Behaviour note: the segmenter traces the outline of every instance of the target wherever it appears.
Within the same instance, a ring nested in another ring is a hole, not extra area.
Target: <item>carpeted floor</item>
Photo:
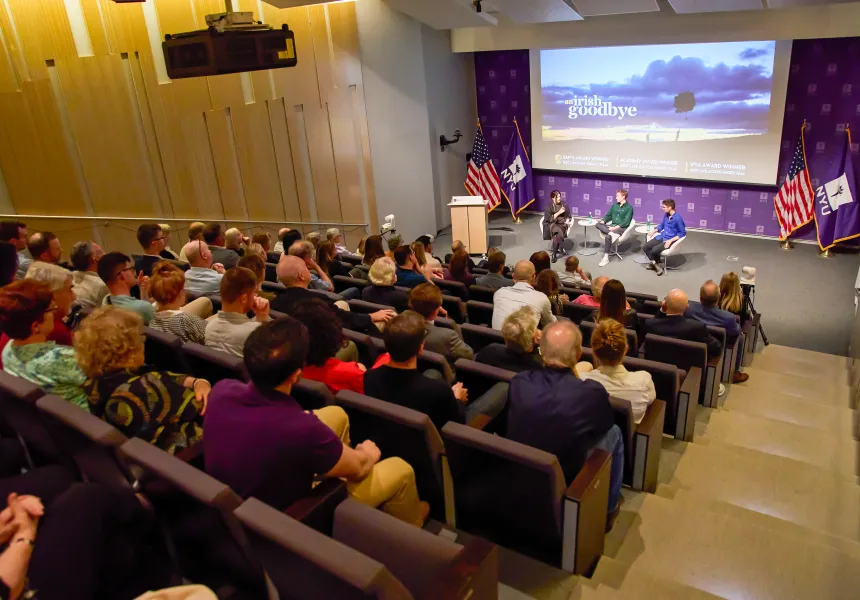
[[[602,256],[602,250],[590,256],[580,255],[581,265],[594,276],[605,275],[621,280],[629,291],[655,294],[661,298],[672,288],[683,288],[692,299],[698,299],[700,285],[709,278],[718,281],[725,271],[740,271],[745,264],[757,268],[755,307],[762,315],[762,325],[770,343],[834,354],[847,355],[854,305],[853,287],[860,265],[860,255],[838,254],[830,259],[819,258],[817,245],[797,244],[792,252],[781,251],[776,241],[700,232],[690,230],[682,254],[671,260],[681,268],[661,277],[632,260],[639,252],[645,237],[637,234],[620,249],[624,259],[613,258],[608,266],[601,268],[597,266]],[[490,244],[506,252],[508,264],[527,258],[535,251],[549,248],[549,241],[543,241],[538,227],[539,215],[524,215],[522,225],[513,225],[509,216],[499,214],[490,218]],[[449,230],[439,236],[433,252],[442,257],[450,251],[451,236]],[[572,232],[578,245],[583,242],[583,228],[577,225]],[[591,247],[599,238],[594,228],[589,226],[588,237]],[[563,271],[563,259],[553,266],[556,270]],[[567,248],[572,252],[572,242],[568,239]],[[512,228],[512,232],[498,230],[504,227]],[[730,262],[729,256],[738,258]]]

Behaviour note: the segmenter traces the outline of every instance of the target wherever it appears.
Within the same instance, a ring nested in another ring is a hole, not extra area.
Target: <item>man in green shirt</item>
[[[633,215],[633,207],[627,202],[628,192],[626,189],[619,189],[615,195],[617,203],[613,205],[603,218],[601,222],[596,225],[596,229],[605,235],[605,239],[604,255],[599,264],[600,267],[606,266],[609,261],[609,255],[611,246],[624,232],[630,226]]]

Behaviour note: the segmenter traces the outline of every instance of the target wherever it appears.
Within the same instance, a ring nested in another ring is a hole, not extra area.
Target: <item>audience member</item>
[[[84,385],[91,412],[111,424],[128,437],[138,437],[172,454],[179,450],[192,446],[202,438],[201,416],[205,414],[211,387],[207,380],[156,369],[144,364],[144,338],[142,334],[142,320],[137,313],[114,307],[101,307],[83,321],[75,337],[75,349],[78,363],[88,379]]]
[[[199,240],[195,242],[189,242],[183,249],[190,267],[186,274],[186,290],[197,295],[210,295],[217,294],[220,288],[220,284],[226,268],[219,263],[213,265],[213,255],[206,243]]]
[[[727,272],[722,275],[719,286],[720,297],[718,305],[720,309],[727,311],[739,317],[742,328],[750,317],[743,295],[741,291],[740,280],[736,272]]]
[[[506,256],[503,252],[492,252],[488,257],[486,267],[489,272],[487,275],[483,275],[477,278],[476,285],[490,288],[496,290],[514,285],[513,279],[504,276],[503,273],[505,268]]]
[[[0,287],[4,286],[14,281],[17,273],[19,256],[14,245],[8,242],[0,241]]]
[[[474,358],[477,362],[514,372],[543,369],[543,363],[538,347],[542,335],[538,328],[539,320],[538,314],[529,306],[523,306],[506,317],[502,326],[502,334],[504,338],[504,344],[492,343],[481,349]]]
[[[102,305],[105,297],[109,294],[109,290],[100,277],[97,269],[98,263],[105,253],[99,245],[90,241],[83,241],[73,244],[70,257],[73,268],[73,289],[78,304],[84,308],[95,308]]]
[[[244,236],[238,228],[229,228],[225,233],[225,248],[232,250],[240,257],[244,255],[245,251],[244,246],[248,245],[250,241],[248,237]]]
[[[324,383],[334,395],[342,389],[364,394],[363,380],[366,368],[358,362],[340,360],[337,356],[347,345],[343,335],[343,330],[333,308],[321,298],[315,298],[298,305],[290,316],[302,323],[311,334],[306,365],[302,373],[303,378]]]
[[[326,291],[333,291],[334,287],[330,278],[319,266],[314,260],[315,248],[311,242],[306,240],[295,242],[288,250],[290,256],[294,256],[304,261],[311,275],[311,280],[308,287],[311,289],[320,289]]]
[[[403,245],[402,236],[398,234],[393,234],[389,236],[387,241],[388,251],[384,254],[388,257],[394,259],[394,251],[398,248]]]
[[[349,446],[349,423],[345,412],[339,407],[328,407],[308,413],[289,395],[293,386],[299,379],[307,359],[310,336],[304,325],[289,316],[263,325],[253,332],[246,342],[244,360],[251,382],[247,383],[226,379],[216,385],[211,396],[212,402],[206,420],[205,468],[210,475],[227,484],[243,498],[253,496],[281,511],[297,500],[310,494],[315,476],[345,478],[351,498],[371,506],[381,506],[384,511],[421,528],[429,511],[429,506],[419,501],[413,470],[404,460],[394,457],[380,462],[380,451],[372,441],[364,441],[353,449]],[[302,262],[294,257],[286,257],[291,260],[279,264]]]
[[[403,245],[394,250],[394,259],[397,265],[396,273],[398,282],[400,286],[411,288],[428,281],[427,277],[422,273],[412,250],[409,246]]]
[[[104,298],[103,304],[131,310],[141,315],[144,325],[148,325],[154,316],[154,308],[149,299],[150,278],[140,272],[135,279],[135,268],[130,258],[125,254],[118,252],[111,252],[104,255],[98,263],[98,274],[107,286],[110,293]],[[140,288],[141,299],[139,300],[131,296],[131,290],[136,284]]]
[[[566,258],[565,263],[565,271],[559,274],[560,281],[564,284],[572,284],[576,286],[591,286],[591,276],[580,267],[580,262],[578,257],[573,255]]]
[[[549,254],[544,251],[537,251],[530,256],[529,261],[534,265],[536,276],[540,274],[542,271],[551,269],[551,260]]]
[[[383,240],[381,236],[377,235],[372,235],[366,238],[364,252],[362,260],[362,264],[371,267],[378,258],[385,256],[385,252],[383,246]]]
[[[210,223],[205,228],[203,234],[203,238],[211,253],[211,259],[213,264],[221,264],[226,270],[235,267],[240,257],[238,253],[233,250],[226,247],[226,236],[223,227],[220,223]],[[188,251],[186,248],[186,256]]]
[[[274,252],[279,254],[283,253],[284,248],[282,239],[285,234],[292,230],[286,227],[279,229],[277,236],[277,241],[274,246],[273,251]]]
[[[547,269],[542,271],[537,275],[534,286],[536,290],[546,295],[550,302],[552,312],[555,316],[563,315],[563,303],[569,301],[569,297],[565,294],[560,294],[560,284],[558,276],[552,269]]]
[[[624,189],[618,189],[615,195],[616,201],[606,213],[602,219],[596,224],[595,228],[604,235],[604,255],[598,266],[603,267],[609,263],[609,255],[612,245],[626,230],[630,226],[633,216],[633,207],[627,202],[628,196],[628,190]]]
[[[455,240],[452,242],[451,249],[453,251],[445,256],[445,263],[450,263],[451,257],[459,251],[464,251],[468,254],[468,250],[465,245],[461,240]],[[470,272],[476,268],[476,265],[469,255],[468,266]]]
[[[438,269],[433,269],[428,262],[427,256],[425,252],[424,245],[420,242],[417,241],[412,243],[410,247],[414,253],[420,271],[428,280],[432,280],[433,277],[444,277],[444,271],[441,267]]]
[[[663,300],[661,311],[653,318],[648,320],[644,323],[643,332],[646,335],[650,333],[657,335],[696,342],[707,344],[708,356],[712,358],[719,356],[722,351],[722,344],[707,329],[705,325],[694,319],[684,316],[688,305],[688,299],[686,293],[679,289],[672,289]]]
[[[75,359],[75,351],[69,346],[63,346],[47,339],[54,329],[54,319],[57,308],[49,283],[26,278],[0,288],[0,330],[11,339],[2,352],[3,370],[12,375],[25,379],[42,387],[46,392],[58,395],[79,407],[87,409],[86,395],[82,389],[85,378]]]
[[[203,232],[206,225],[202,222],[193,222],[189,224],[188,233],[189,242],[203,241]],[[188,262],[185,252],[185,246],[180,251],[179,260],[186,262]]]
[[[581,375],[581,379],[595,381],[601,384],[611,396],[630,401],[635,424],[641,422],[648,407],[656,398],[656,393],[651,374],[647,371],[629,371],[621,364],[628,350],[627,339],[623,325],[615,319],[607,318],[599,322],[591,338],[591,346],[598,368]]]
[[[345,245],[344,245],[340,230],[337,228],[329,228],[326,232],[326,241],[330,242],[334,247],[337,254],[343,253],[346,254],[351,254]]]
[[[148,325],[152,328],[168,332],[178,337],[184,342],[204,344],[207,321],[203,320],[212,314],[212,304],[210,299],[205,297],[198,298],[191,303],[186,304],[185,282],[185,273],[171,262],[162,261],[153,265],[149,291],[151,297],[156,303],[156,313]]]
[[[338,252],[334,244],[329,241],[322,241],[317,249],[316,262],[318,266],[331,278],[338,276],[349,277],[349,269],[338,260]]]
[[[205,346],[228,353],[242,358],[245,343],[249,335],[258,327],[269,320],[270,308],[269,302],[265,299],[257,297],[257,278],[251,271],[240,265],[226,272],[220,283],[220,292],[222,303],[221,310],[213,317],[207,321],[205,331]],[[254,312],[254,320],[247,316],[249,312]],[[243,257],[243,261],[249,257]]]
[[[509,398],[507,438],[549,452],[557,457],[564,473],[566,484],[570,485],[583,466],[592,449],[604,450],[612,454],[607,529],[611,527],[619,510],[624,463],[624,448],[622,434],[614,419],[607,392],[598,382],[578,379],[576,366],[581,354],[582,337],[578,328],[568,320],[549,325],[543,332],[540,345],[546,368],[542,370],[519,373],[511,382]]]
[[[365,252],[365,248],[366,242],[369,236],[364,234],[359,241],[355,255],[363,259]]]
[[[165,258],[160,255],[166,246],[166,238],[160,226],[154,223],[146,223],[139,226],[137,232],[137,239],[144,253],[143,255],[137,255],[134,259],[136,272],[142,272],[147,276],[151,276],[152,272],[152,266]]]
[[[159,224],[164,238],[164,248],[161,253],[162,258],[169,260],[180,260],[179,255],[170,248],[170,240],[171,226],[168,224]]]
[[[382,335],[391,361],[366,373],[364,380],[365,393],[370,396],[419,411],[428,415],[439,432],[448,421],[460,423],[468,422],[481,413],[495,418],[503,411],[507,400],[508,385],[504,383],[497,384],[479,398],[468,404],[468,392],[460,382],[451,387],[441,379],[441,374],[430,372],[426,375],[417,370],[417,359],[425,345],[426,326],[425,319],[416,312],[407,311],[391,320]]]
[[[259,255],[249,254],[242,257],[237,264],[237,267],[245,268],[251,271],[256,277],[256,292],[257,296],[271,302],[277,295],[273,292],[267,292],[262,289],[263,284],[266,280],[266,262]]]
[[[662,252],[670,247],[679,240],[686,236],[686,229],[682,216],[675,211],[675,201],[671,199],[662,200],[661,206],[664,216],[661,222],[648,236],[643,251],[651,262],[647,268],[657,271],[657,275],[663,275],[665,271],[661,259]]]
[[[600,305],[594,312],[594,321],[599,322],[605,319],[613,319],[623,324],[624,327],[631,328],[635,328],[637,324],[636,311],[630,308],[626,298],[626,291],[622,283],[618,280],[614,279],[609,279],[603,286],[600,291]]]
[[[572,301],[575,304],[595,308],[600,308],[602,290],[607,281],[609,281],[609,277],[605,276],[600,276],[592,280],[591,285],[592,295],[582,294]]]
[[[16,279],[23,279],[26,273],[28,267],[33,258],[29,253],[28,246],[28,233],[26,224],[20,221],[2,221],[0,224],[0,241],[12,244],[16,249],[18,256],[18,267]]]
[[[275,246],[275,252],[278,252],[282,254],[286,253],[290,246],[297,241],[300,241],[303,237],[300,230],[286,228],[279,231],[279,241]]]
[[[63,251],[59,240],[55,234],[51,232],[37,232],[30,236],[27,246],[31,259],[35,261],[40,261],[55,264],[60,264]]]
[[[469,270],[469,265],[470,259],[465,250],[459,250],[453,254],[450,260],[448,268],[444,270],[444,279],[448,281],[453,281],[463,283],[467,288],[472,285],[476,285],[476,279]]]
[[[74,303],[76,298],[73,289],[72,273],[57,265],[38,261],[34,261],[30,266],[25,279],[32,279],[48,283],[53,294],[53,299],[56,309],[53,316],[54,327],[47,339],[61,345],[72,346],[72,335],[66,321],[72,312]]]
[[[368,274],[371,285],[365,287],[362,291],[362,299],[365,301],[392,307],[398,312],[406,310],[409,304],[409,294],[403,290],[394,288],[397,282],[396,267],[392,259],[383,256],[375,261]]]
[[[272,309],[283,313],[290,314],[298,304],[311,298],[319,297],[314,292],[307,290],[311,280],[311,275],[305,262],[296,256],[284,255],[278,265],[277,270],[278,280],[289,289],[280,293],[272,303]],[[336,311],[344,328],[361,332],[368,332],[372,326],[378,335],[378,329],[372,324],[388,322],[396,313],[392,310],[382,310],[369,314],[353,313],[349,311],[347,303],[341,302]]]
[[[305,241],[312,243],[314,254],[318,248],[321,241],[321,236],[320,232],[316,231],[310,231],[305,237]]]
[[[252,255],[260,257],[264,262],[267,260],[267,254],[263,246],[259,244],[253,243],[249,243],[246,247],[241,254],[242,257]]]
[[[546,295],[534,289],[533,285],[535,281],[535,267],[531,262],[522,260],[516,263],[513,274],[514,285],[501,288],[494,293],[493,300],[494,308],[493,312],[492,325],[493,329],[501,329],[506,317],[524,305],[534,309],[536,314],[540,315],[540,323],[542,327],[556,321],[556,317],[552,313],[550,302]]]
[[[427,264],[432,271],[441,271],[443,267],[441,262],[437,257],[433,255],[433,245],[435,240],[434,236],[428,234],[417,237],[416,241],[422,244],[424,248],[424,252]]]
[[[271,237],[268,232],[258,232],[251,237],[251,244],[259,244],[262,248],[265,255],[264,257],[264,263],[267,262],[275,264],[280,260],[280,252],[273,251]]]
[[[461,358],[472,360],[475,356],[471,347],[465,343],[459,330],[436,326],[434,320],[443,313],[441,290],[435,285],[428,283],[423,283],[413,288],[409,295],[409,308],[422,316],[425,320],[426,335],[424,341],[424,349],[443,355],[452,364],[457,360]]]
[[[694,319],[707,326],[715,326],[724,328],[726,332],[726,340],[728,345],[733,345],[741,331],[738,317],[734,314],[718,307],[720,296],[720,287],[714,282],[710,280],[703,284],[700,290],[700,303],[690,303],[685,312],[685,316]],[[749,379],[749,375],[739,370],[740,365],[739,361],[733,374],[732,383],[743,383]]]

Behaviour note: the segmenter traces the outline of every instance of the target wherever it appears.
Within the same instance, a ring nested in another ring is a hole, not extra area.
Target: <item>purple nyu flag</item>
[[[857,201],[856,174],[853,154],[851,150],[850,131],[847,127],[843,143],[839,144],[839,153],[832,162],[813,172],[820,184],[815,187],[815,219],[819,246],[824,251],[840,242],[860,236],[860,208]]]
[[[500,174],[501,191],[507,200],[511,210],[512,216],[516,217],[521,211],[534,202],[532,170],[529,157],[522,140],[516,120],[514,119],[515,130],[512,134],[507,149]]]

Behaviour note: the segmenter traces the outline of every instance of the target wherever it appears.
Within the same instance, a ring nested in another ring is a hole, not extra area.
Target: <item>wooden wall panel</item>
[[[142,220],[180,219],[171,237],[178,251],[186,237],[187,220],[265,221],[273,223],[236,223],[242,230],[276,233],[280,223],[289,222],[307,232],[319,227],[308,223],[314,220],[332,224],[364,222],[364,201],[376,226],[354,4],[348,3],[280,10],[254,0],[234,0],[238,9],[249,10],[276,28],[286,23],[294,30],[299,61],[297,68],[204,78],[158,82],[150,39],[203,27],[206,14],[223,11],[223,0],[153,0],[159,31],[149,31],[141,4],[117,4],[110,0],[80,0],[93,57],[79,57],[63,0],[0,0],[0,170],[8,188],[10,203],[18,214],[77,215],[93,220],[29,219],[29,228],[55,230],[68,251],[75,240],[91,237],[109,249],[137,252],[133,233]],[[351,246],[361,237],[343,227]],[[133,217],[131,221],[110,220],[118,216]]]

